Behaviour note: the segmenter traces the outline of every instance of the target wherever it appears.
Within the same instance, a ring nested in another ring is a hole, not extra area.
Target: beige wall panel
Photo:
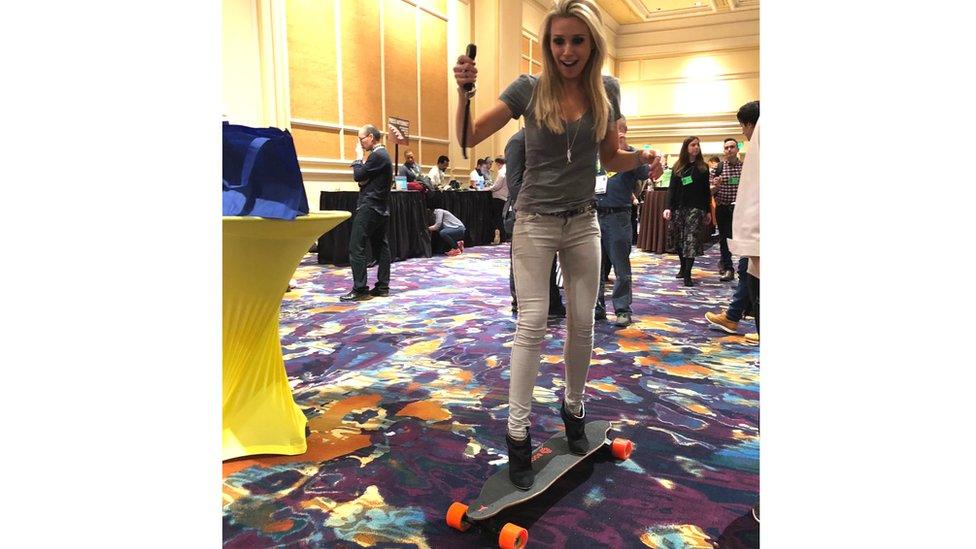
[[[521,39],[521,54],[523,55],[530,56],[531,42],[529,38],[522,36]]]
[[[531,65],[531,74],[533,75],[537,75],[541,74],[542,70],[542,65],[538,63],[533,62]]]
[[[432,9],[438,13],[443,15],[447,15],[447,0],[422,0],[421,5]],[[457,0],[450,0],[455,1]]]
[[[287,38],[291,110],[291,117],[330,122],[339,122],[335,37],[334,0],[288,0],[287,5]]]
[[[746,22],[727,23],[710,25],[706,27],[696,26],[691,26],[679,29],[659,30],[651,32],[619,34],[616,46],[622,48],[649,45],[685,43],[706,40],[717,40],[747,36],[758,35],[759,27],[757,20]]]
[[[744,51],[704,54],[692,54],[680,56],[645,60],[640,61],[640,78],[644,80],[667,78],[680,78],[718,76],[729,74],[759,72],[759,50],[745,50]]]
[[[386,95],[386,115],[410,120],[410,133],[415,135],[418,121],[417,73],[416,16],[416,8],[400,0],[384,0],[384,51]]]
[[[543,60],[543,47],[539,41],[533,41],[532,46],[532,55],[531,55],[533,63],[537,63],[541,64]]]
[[[622,81],[631,81],[640,79],[640,69],[641,62],[636,60],[624,61],[619,62],[619,76]]]
[[[530,62],[523,58],[520,61],[520,74],[531,74]]]
[[[539,31],[547,11],[540,7],[535,2],[527,1],[523,3],[522,26],[530,31],[534,35],[540,36]]]
[[[437,160],[438,156],[443,155],[450,156],[448,149],[448,145],[428,142],[424,142],[423,145],[422,156],[419,160],[422,165],[427,166],[435,165]],[[425,176],[427,170],[424,170]]]
[[[297,155],[301,157],[330,158],[339,158],[340,153],[339,148],[340,145],[338,131],[334,130],[313,130],[293,127],[291,131],[295,143]]]
[[[759,91],[759,78],[748,78],[739,80],[695,81],[678,83],[651,83],[629,84],[622,88],[622,109],[626,114],[635,115],[718,113],[735,111],[744,103],[757,98]]]
[[[342,78],[344,121],[345,125],[358,127],[367,124],[373,124],[383,132],[387,128],[382,116],[382,106],[379,3],[356,0],[342,0],[341,5]],[[352,158],[354,149],[347,146],[345,152],[347,158]]]
[[[343,154],[345,159],[349,160],[350,165],[355,158],[355,149],[358,142],[358,131],[353,131],[348,130],[344,132],[343,144],[344,144]]]
[[[421,12],[421,98],[422,136],[448,140],[448,90],[447,41],[447,22],[425,12]]]

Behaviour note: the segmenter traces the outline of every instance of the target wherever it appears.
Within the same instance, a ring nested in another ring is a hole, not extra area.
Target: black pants
[[[492,233],[496,230],[499,230],[500,242],[506,242],[510,240],[505,230],[503,222],[503,213],[506,200],[496,198],[492,198],[490,216],[490,221]]]
[[[552,312],[564,310],[564,306],[562,302],[561,296],[557,282],[556,271],[556,257],[554,257],[550,271],[549,306],[549,312]],[[511,249],[510,252],[510,290],[512,298],[512,305],[513,309],[517,307],[517,302],[514,279],[513,269],[511,259]]]
[[[749,290],[749,294],[756,325],[757,333],[760,333],[760,279],[749,274],[747,274]]]
[[[389,290],[391,255],[387,235],[389,224],[389,216],[383,216],[368,206],[364,206],[355,213],[349,244],[349,253],[354,285],[352,290],[358,293],[366,293],[369,289],[367,278],[367,267],[366,246],[368,241],[374,254],[378,260],[377,281],[375,287],[381,290]]]
[[[733,270],[732,256],[728,244],[727,239],[732,238],[732,222],[734,209],[734,205],[716,205],[716,221],[719,231],[721,259],[720,260],[720,266],[721,270]]]
[[[638,231],[639,209],[639,205],[632,204],[631,215],[632,239],[632,243],[636,243],[638,239]]]

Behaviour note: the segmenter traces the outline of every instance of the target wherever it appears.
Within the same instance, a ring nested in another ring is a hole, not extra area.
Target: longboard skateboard
[[[520,490],[513,485],[509,478],[507,465],[502,467],[486,481],[478,497],[468,505],[454,501],[447,512],[446,519],[449,526],[461,531],[466,531],[473,525],[486,523],[490,518],[508,508],[533,498],[546,490],[575,465],[605,446],[609,446],[613,457],[622,460],[628,459],[633,449],[633,442],[619,437],[611,441],[606,437],[611,427],[609,421],[599,420],[586,423],[584,427],[589,446],[585,455],[577,455],[570,452],[565,432],[552,436],[532,453],[532,467],[535,472],[534,484],[527,490]],[[518,549],[525,546],[528,540],[528,533],[526,529],[511,523],[506,523],[499,533],[499,546],[504,549]]]

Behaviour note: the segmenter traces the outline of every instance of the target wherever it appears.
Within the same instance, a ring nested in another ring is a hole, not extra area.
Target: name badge
[[[608,178],[605,174],[596,176],[595,190],[595,194],[605,194],[607,189]]]
[[[686,176],[681,178],[681,180],[683,185],[687,185],[691,184],[693,180],[692,176]]]
[[[739,177],[731,177],[729,181],[729,184],[732,185],[738,185],[739,183]]]

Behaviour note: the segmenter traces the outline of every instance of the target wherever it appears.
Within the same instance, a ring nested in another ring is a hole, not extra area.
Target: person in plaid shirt
[[[716,206],[716,220],[719,230],[721,255],[720,262],[720,269],[721,281],[729,281],[734,279],[734,273],[731,253],[727,241],[732,235],[731,227],[739,180],[741,176],[742,164],[738,157],[739,151],[737,140],[728,137],[724,142],[724,151],[726,158],[716,169],[711,181],[712,192],[715,198]]]

